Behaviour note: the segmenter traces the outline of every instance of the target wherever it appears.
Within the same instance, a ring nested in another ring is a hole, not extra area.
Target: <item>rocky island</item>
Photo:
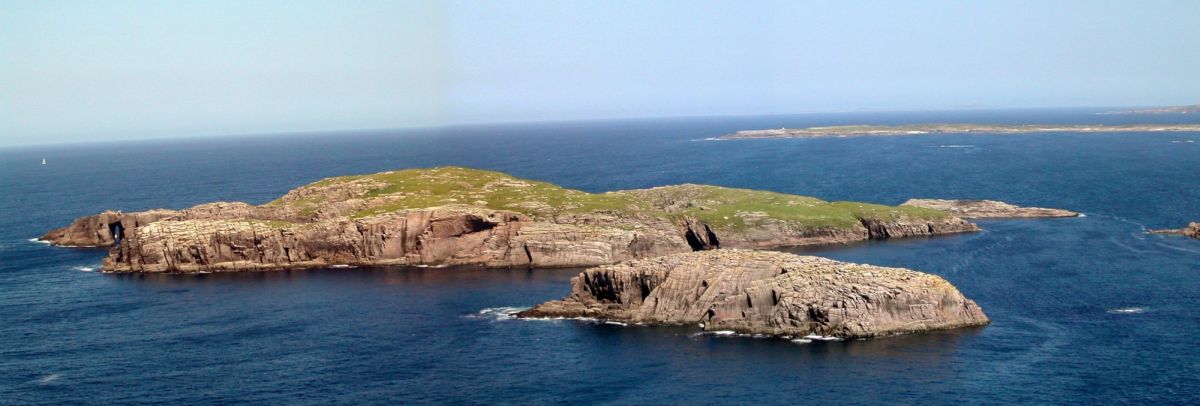
[[[783,128],[760,130],[745,130],[717,137],[722,140],[775,138],[805,138],[918,135],[935,134],[968,134],[973,133],[1002,134],[1054,133],[1061,132],[1084,133],[1143,132],[1200,132],[1200,124],[1167,124],[1091,125],[1034,125],[972,124],[912,124],[891,126],[881,125],[858,125],[811,127],[798,129]]]
[[[945,211],[962,218],[1042,218],[1065,217],[1078,217],[1079,213],[1061,209],[1030,207],[1022,207],[1003,202],[991,200],[955,200],[933,199],[910,199],[900,205],[928,208]]]
[[[1163,229],[1149,230],[1150,233],[1157,234],[1168,234],[1181,235],[1197,239],[1200,239],[1200,223],[1195,222],[1191,222],[1187,227],[1179,229]]]
[[[170,272],[179,273],[271,270],[334,266],[392,265],[415,266],[478,265],[490,267],[558,267],[603,265],[633,259],[718,248],[762,248],[821,244],[978,231],[978,227],[944,211],[912,206],[888,206],[851,202],[829,202],[814,198],[771,192],[689,184],[603,193],[588,193],[490,171],[453,167],[442,167],[329,178],[293,190],[276,200],[262,205],[222,202],[205,204],[182,210],[156,210],[128,213],[109,211],[75,220],[71,225],[45,233],[40,239],[61,246],[112,246],[102,264],[104,272]]]
[[[767,251],[718,250],[670,255],[657,258],[636,260],[588,269],[571,280],[572,293],[564,299],[543,303],[516,315],[528,318],[585,317],[615,321],[652,324],[696,325],[705,330],[798,337],[815,336],[846,338],[863,338],[983,325],[990,321],[976,303],[964,297],[955,287],[940,277],[905,269],[848,263],[822,258]]]
[[[1108,112],[1098,114],[1119,115],[1160,115],[1183,114],[1200,114],[1200,105],[1185,105],[1183,106],[1155,107],[1155,108],[1136,109]]]

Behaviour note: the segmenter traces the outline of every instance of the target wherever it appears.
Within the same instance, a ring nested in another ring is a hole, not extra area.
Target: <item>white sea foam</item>
[[[619,322],[613,321],[604,321],[604,324],[620,326],[625,327],[623,326],[628,326],[628,323]]]
[[[1116,308],[1108,310],[1108,313],[1113,314],[1135,314],[1144,313],[1147,309],[1144,307],[1126,307],[1124,308]]]
[[[76,271],[87,272],[92,272],[96,270],[96,267],[92,266],[75,266],[71,268]]]
[[[350,265],[346,264],[334,264],[336,265],[331,265],[330,268],[337,269],[350,269],[357,268],[357,266]]]
[[[823,341],[840,341],[844,339],[832,336],[824,336],[813,333],[803,337],[803,339]]]
[[[732,336],[736,334],[736,332],[735,331],[727,330],[718,330],[720,331],[715,331],[711,332],[712,335],[721,336]]]
[[[49,241],[42,240],[38,238],[32,238],[27,241],[31,242],[49,245],[53,244]]]
[[[810,339],[801,338],[797,338],[791,340],[792,343],[801,344],[807,344],[812,342],[812,340]]]
[[[506,320],[514,319],[516,313],[517,313],[528,308],[514,307],[497,307],[493,308],[485,308],[474,314],[468,315],[466,317],[479,319]]]

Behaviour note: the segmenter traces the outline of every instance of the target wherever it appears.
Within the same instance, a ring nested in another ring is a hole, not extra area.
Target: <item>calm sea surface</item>
[[[582,403],[632,404],[699,403],[819,404],[832,403],[1199,403],[1200,390],[1200,241],[1144,234],[1144,228],[1179,227],[1200,217],[1200,133],[974,135],[726,141],[700,140],[740,129],[862,123],[950,122],[1053,123],[1187,122],[1187,116],[1100,116],[1081,110],[811,115],[560,123],[162,141],[0,149],[0,404],[61,403],[256,403],[260,404],[401,403],[511,404]],[[833,259],[910,268],[942,275],[979,303],[995,323],[985,328],[865,341],[794,344],[784,340],[699,336],[693,329],[600,325],[577,321],[525,321],[502,318],[503,308],[521,308],[565,295],[575,270],[388,269],[318,270],[251,274],[119,276],[96,273],[104,250],[57,248],[29,241],[45,231],[104,209],[182,208],[214,200],[266,202],[299,185],[329,176],[438,165],[462,165],[496,170],[593,192],[692,182],[891,204],[913,197],[981,198],[1082,211],[1085,218],[1017,221],[981,221],[982,233],[930,239],[893,241],[803,250]]]

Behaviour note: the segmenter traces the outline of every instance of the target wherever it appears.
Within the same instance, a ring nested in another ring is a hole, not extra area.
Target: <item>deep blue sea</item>
[[[932,122],[1058,123],[1183,122],[1188,116],[1109,116],[1086,110],[1011,110],[909,113],[871,113],[578,122],[144,141],[0,149],[0,404],[230,404],[368,404],[395,403],[510,404],[799,404],[1200,403],[1200,240],[1144,234],[1145,228],[1179,227],[1200,219],[1200,133],[945,135],[870,138],[701,141],[734,130],[838,124]],[[897,204],[911,197],[982,198],[1080,211],[1087,217],[1069,219],[981,221],[983,233],[808,249],[801,252],[842,260],[911,268],[944,276],[981,305],[994,323],[984,328],[863,341],[796,344],[783,340],[697,335],[695,329],[606,325],[577,321],[506,320],[501,309],[524,307],[566,295],[569,278],[579,270],[363,269],[203,275],[110,275],[96,272],[104,250],[57,248],[29,241],[45,231],[104,209],[182,208],[214,200],[264,203],[295,187],[323,177],[437,165],[462,165],[496,170],[593,192],[689,182],[771,190],[841,200]]]

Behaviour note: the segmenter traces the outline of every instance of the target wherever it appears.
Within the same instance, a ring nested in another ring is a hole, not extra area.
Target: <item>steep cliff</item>
[[[135,213],[107,212],[78,219],[69,226],[49,232],[41,239],[63,246],[113,246],[101,269],[108,272],[202,272],[282,269],[336,265],[451,265],[472,264],[493,267],[545,267],[592,266],[674,253],[721,248],[757,248],[820,244],[977,231],[977,226],[941,211],[911,207],[894,207],[848,202],[827,202],[812,198],[770,192],[697,185],[686,185],[593,194],[487,171],[451,167],[397,171],[327,179],[290,191],[278,200],[262,205],[223,202],[206,204],[183,210],[155,210]]]
[[[966,298],[952,285],[940,277],[904,269],[847,263],[822,258],[767,251],[721,250],[687,253],[631,261],[588,269],[571,280],[572,294],[563,300],[546,302],[516,315],[529,318],[560,317],[585,317],[637,323],[698,325],[705,330],[730,330],[743,333],[796,336],[816,335],[846,338],[861,338],[983,325],[990,322],[978,305]]]

